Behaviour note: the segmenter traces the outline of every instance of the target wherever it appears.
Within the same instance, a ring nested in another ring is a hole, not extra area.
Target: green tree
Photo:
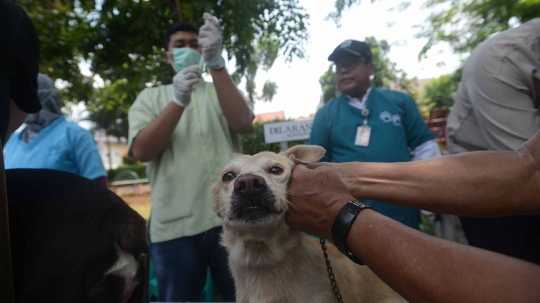
[[[426,84],[425,89],[425,93],[422,102],[429,108],[446,108],[450,109],[452,107],[455,100],[456,93],[459,82],[459,78],[457,78],[455,74],[451,74],[447,75],[443,75],[437,78],[432,80]]]
[[[361,0],[335,0],[335,11],[330,13],[326,16],[325,20],[330,20],[334,21],[334,22],[338,28],[341,27],[341,19],[343,11],[344,11],[349,8],[353,5],[362,3],[361,2]]]
[[[426,21],[420,26],[421,30],[416,37],[427,38],[427,42],[420,53],[419,58],[425,57],[429,49],[441,42],[447,42],[456,53],[469,53],[479,44],[493,34],[519,24],[540,16],[540,1],[522,0],[427,0],[424,7],[433,11]]]
[[[412,97],[416,99],[417,95],[415,87],[415,79],[409,79],[404,71],[396,67],[396,64],[389,59],[388,55],[390,51],[390,46],[386,40],[377,41],[375,37],[366,37],[365,42],[370,45],[372,53],[372,61],[375,67],[375,73],[372,82],[376,87],[397,89],[406,92]],[[327,71],[320,77],[319,81],[323,94],[322,98],[324,103],[325,103],[339,95],[335,79],[335,73],[332,65],[331,64]]]
[[[536,0],[425,0],[424,8],[431,10],[431,14],[420,27],[420,31],[416,37],[428,39],[426,44],[419,54],[419,58],[425,57],[429,49],[441,42],[449,43],[456,53],[469,53],[480,43],[491,35],[540,16],[540,1]],[[329,14],[326,18],[333,20],[339,28],[342,13],[354,5],[360,4],[361,0],[335,0],[336,11]],[[405,10],[410,6],[411,1],[404,1],[392,9]]]
[[[126,85],[122,85],[122,93],[128,94],[124,101],[129,105],[143,88],[172,82],[172,68],[164,65],[162,53],[164,49],[163,38],[165,28],[179,19],[174,0],[162,1],[80,0],[75,1],[61,0],[19,0],[15,2],[23,7],[35,25],[39,36],[41,49],[40,70],[54,78],[64,80],[66,84],[63,94],[66,100],[76,103],[80,101],[95,103],[100,94],[93,89],[93,76],[100,76],[108,86],[119,81],[128,81]],[[184,20],[199,26],[203,23],[202,16],[203,12],[210,12],[221,21],[224,47],[230,59],[234,58],[236,63],[236,79],[249,76],[248,69],[253,63],[252,57],[260,41],[266,41],[267,50],[273,51],[257,55],[265,56],[264,63],[271,67],[271,56],[283,55],[288,61],[295,57],[302,57],[304,53],[303,46],[308,37],[306,23],[309,17],[296,0],[251,0],[239,1],[181,0],[180,10]],[[89,65],[92,77],[82,76],[79,66],[82,61]],[[112,99],[103,102],[118,102]],[[111,107],[104,105],[103,111]],[[255,64],[255,71],[259,65]]]
[[[268,80],[264,83],[264,85],[262,91],[262,95],[261,99],[264,101],[269,102],[271,102],[273,98],[277,93],[278,86],[277,85],[275,82]]]
[[[277,92],[277,84],[268,80],[263,86],[263,97],[258,97],[256,91],[256,85],[255,80],[257,72],[261,67],[265,72],[270,69],[278,55],[279,49],[279,41],[277,37],[262,38],[255,46],[253,52],[245,70],[235,72],[232,76],[238,83],[243,76],[246,80],[246,90],[251,101],[254,102],[256,99],[264,101],[270,101]]]
[[[127,137],[129,127],[127,118],[127,114],[131,103],[128,99],[128,95],[126,87],[128,85],[128,81],[124,79],[120,79],[109,85],[95,90],[92,100],[87,103],[88,116],[85,120],[93,122],[92,131],[100,131],[104,133],[106,137],[111,136],[119,138]],[[111,148],[109,140],[105,140],[109,157],[109,168],[112,167]]]
[[[334,66],[331,64],[328,69],[319,79],[319,83],[321,87],[323,93],[322,98],[323,103],[326,103],[331,100],[335,98],[340,94],[337,87],[335,75]]]
[[[126,79],[120,79],[102,88],[98,88],[94,90],[93,99],[87,102],[87,109],[89,113],[87,120],[94,122],[93,131],[103,131],[108,135],[120,138],[121,137],[126,137],[128,130],[128,122],[126,118],[130,106],[132,102],[129,98],[127,86],[130,84]]]
[[[365,41],[371,48],[374,67],[375,65],[375,73],[372,82],[376,87],[387,88],[394,88],[406,92],[415,99],[417,95],[413,79],[409,79],[405,71],[396,67],[396,63],[392,62],[388,57],[391,46],[386,40],[377,41],[375,37],[367,37]]]

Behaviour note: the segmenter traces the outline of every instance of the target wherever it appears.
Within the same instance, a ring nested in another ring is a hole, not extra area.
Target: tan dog
[[[221,179],[213,189],[214,209],[223,220],[223,244],[229,252],[229,265],[235,280],[238,303],[297,303],[337,302],[333,292],[319,241],[289,228],[285,221],[285,214],[288,209],[287,188],[293,168],[299,163],[303,164],[317,162],[326,152],[322,147],[298,145],[280,154],[264,152],[251,156],[239,156],[227,165],[222,172]],[[327,244],[331,264],[344,302],[407,302],[380,280],[368,267],[357,265],[339,252],[333,245]]]

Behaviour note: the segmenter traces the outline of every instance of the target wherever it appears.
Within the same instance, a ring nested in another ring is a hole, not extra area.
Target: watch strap
[[[364,263],[348,249],[346,242],[347,237],[351,227],[355,220],[357,216],[362,210],[367,209],[373,209],[373,208],[358,201],[349,201],[338,213],[332,225],[331,232],[333,238],[333,242],[340,252],[341,252],[349,258],[354,262],[360,265],[364,265]]]

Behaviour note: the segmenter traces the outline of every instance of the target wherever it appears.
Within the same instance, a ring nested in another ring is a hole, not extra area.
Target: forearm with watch
[[[205,23],[201,28],[199,34],[199,43],[202,48],[202,55],[213,79],[214,84],[221,109],[230,127],[238,133],[245,133],[251,129],[252,114],[244,99],[238,90],[234,82],[225,68],[225,61],[222,55],[222,36],[219,22],[212,16],[205,14],[204,18],[206,19]]]
[[[351,252],[347,245],[347,238],[351,228],[356,219],[360,212],[364,210],[369,209],[373,210],[373,208],[359,201],[351,200],[340,209],[335,218],[332,224],[331,231],[333,242],[339,251],[345,255],[354,262],[360,265],[365,265],[353,252]]]
[[[533,281],[540,279],[540,267],[530,263],[495,253],[436,238],[405,226],[370,209],[360,208],[355,204],[362,204],[354,201],[348,203],[339,211],[350,213],[358,212],[351,224],[349,231],[345,237],[345,246],[350,255],[361,260],[386,283],[411,302],[531,302],[540,298],[540,292]],[[338,214],[333,224],[340,219]]]
[[[404,225],[370,209],[360,210],[350,225],[349,231],[345,238],[346,249],[351,252],[392,288],[410,302],[540,302],[540,289],[537,284],[540,279],[540,266],[524,261],[499,254],[433,237]],[[355,200],[347,187],[333,170],[323,165],[310,169],[298,164],[293,171],[289,187],[288,199],[292,205],[287,214],[287,223],[291,228],[327,239],[332,239],[332,226],[344,206]]]

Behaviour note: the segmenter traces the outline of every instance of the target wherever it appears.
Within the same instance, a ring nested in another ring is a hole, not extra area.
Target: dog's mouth
[[[266,188],[255,195],[244,195],[236,193],[233,193],[231,197],[231,210],[229,220],[234,221],[242,221],[252,223],[262,222],[262,220],[274,215],[278,215],[284,212],[276,207],[276,200],[274,195]]]

